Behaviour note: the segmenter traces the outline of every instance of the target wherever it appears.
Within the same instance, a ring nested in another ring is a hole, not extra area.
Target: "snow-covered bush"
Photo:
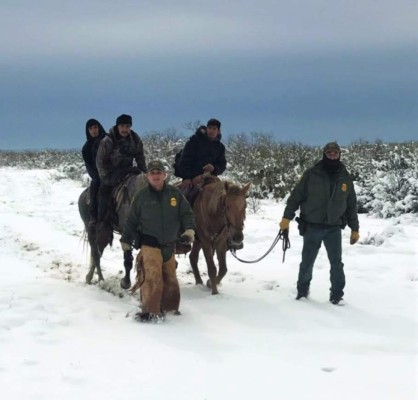
[[[406,213],[418,213],[418,143],[415,142],[400,144],[379,144],[378,146],[363,144],[362,149],[361,160],[351,160],[354,166],[352,170],[357,180],[357,190],[359,205],[360,209],[377,215],[386,218],[395,216]],[[363,152],[368,149],[368,154]]]
[[[342,159],[354,180],[358,198],[359,212],[369,213],[386,218],[408,213],[418,213],[418,141],[397,144],[391,143],[358,141],[342,149]],[[241,184],[252,182],[250,195],[254,200],[253,209],[257,208],[256,199],[272,198],[283,199],[288,195],[303,172],[322,157],[322,148],[309,146],[298,143],[279,143],[270,135],[259,133],[230,135],[224,142],[226,146],[227,169],[223,177]],[[56,169],[55,179],[67,178],[79,180],[86,184],[86,173],[80,150],[72,151],[44,150],[46,151],[26,151],[22,152],[0,151],[0,166],[9,166],[23,168]],[[173,129],[162,133],[155,132],[142,136],[147,160],[161,159],[172,176],[175,155],[183,146],[188,137],[200,122],[190,123],[188,136],[179,136]]]

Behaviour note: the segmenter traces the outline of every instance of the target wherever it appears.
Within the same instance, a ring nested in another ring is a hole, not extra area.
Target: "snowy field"
[[[329,265],[324,248],[320,252],[315,266],[310,300],[294,301],[302,242],[295,223],[291,223],[290,239],[292,246],[282,264],[281,242],[268,257],[256,264],[242,264],[228,254],[228,273],[219,289],[220,295],[212,296],[208,288],[195,285],[187,257],[180,256],[178,272],[181,289],[181,316],[168,315],[163,324],[140,324],[132,318],[138,307],[138,295],[132,296],[118,287],[123,261],[117,235],[112,249],[106,249],[102,262],[106,281],[102,286],[84,284],[84,278],[88,269],[88,249],[82,238],[83,226],[78,214],[77,199],[83,188],[79,182],[57,179],[54,171],[1,168],[0,181],[0,385],[3,399],[113,399],[181,399],[204,400],[238,399],[329,400],[418,400],[418,218],[409,214],[397,219],[382,220],[360,215],[360,244],[349,246],[349,229],[343,231],[343,255],[347,282],[344,306],[334,306],[329,303]],[[256,215],[248,211],[245,232],[245,248],[238,253],[239,257],[252,260],[259,257],[267,250],[276,235],[284,204],[263,200]],[[203,258],[200,271],[206,271]]]

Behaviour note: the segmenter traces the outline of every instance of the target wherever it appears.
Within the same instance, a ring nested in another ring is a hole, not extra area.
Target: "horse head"
[[[193,246],[189,257],[195,279],[197,284],[203,284],[198,267],[199,251],[203,249],[208,271],[209,280],[207,284],[212,290],[212,294],[218,294],[217,286],[221,281],[227,272],[226,257],[226,253],[228,249],[239,249],[243,247],[243,231],[246,212],[246,197],[251,183],[248,183],[242,187],[233,183],[219,180],[211,183],[205,184],[195,201],[193,209],[196,223],[197,236]],[[218,272],[213,258],[216,251],[219,267]]]
[[[251,183],[248,183],[242,187],[226,182],[225,185],[225,190],[226,194],[224,198],[224,208],[226,223],[228,237],[227,242],[228,248],[236,250],[243,248],[243,244],[244,234],[243,236],[244,223],[246,215],[246,197]]]

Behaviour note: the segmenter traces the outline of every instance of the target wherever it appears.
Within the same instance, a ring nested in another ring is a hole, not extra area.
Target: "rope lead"
[[[258,262],[265,258],[274,248],[279,241],[281,240],[283,241],[282,246],[283,254],[283,258],[282,262],[284,263],[285,259],[285,251],[291,247],[289,237],[289,231],[287,230],[283,230],[285,231],[280,230],[269,249],[267,251],[264,255],[255,260],[244,260],[239,258],[236,254],[236,250],[234,249],[230,249],[230,250],[232,254],[238,261],[249,264]]]

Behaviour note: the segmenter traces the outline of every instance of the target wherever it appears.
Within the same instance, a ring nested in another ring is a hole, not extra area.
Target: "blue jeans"
[[[330,269],[331,290],[332,294],[343,297],[343,290],[345,286],[345,276],[343,268],[342,257],[341,230],[340,226],[319,227],[308,224],[306,231],[303,237],[304,238],[302,254],[297,285],[298,292],[308,293],[310,284],[312,277],[313,266],[322,243],[323,242],[326,249],[331,268]]]

